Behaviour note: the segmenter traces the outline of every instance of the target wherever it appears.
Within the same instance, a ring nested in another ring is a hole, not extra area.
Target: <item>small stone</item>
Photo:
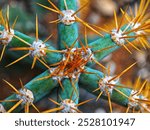
[[[114,9],[115,10],[117,10],[117,6],[116,3],[111,0],[94,0],[93,5],[97,10],[99,13],[105,16],[113,16]]]

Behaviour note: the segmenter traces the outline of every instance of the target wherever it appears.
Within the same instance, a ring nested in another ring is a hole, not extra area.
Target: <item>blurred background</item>
[[[44,39],[52,33],[56,34],[50,39],[54,43],[53,45],[57,48],[57,24],[49,24],[50,21],[57,19],[57,14],[49,11],[41,7],[36,4],[37,2],[47,6],[51,6],[46,0],[0,0],[0,9],[5,10],[8,4],[10,7],[10,25],[18,15],[18,20],[15,29],[21,32],[31,36],[35,36],[35,15],[38,14],[39,20],[39,38]],[[143,50],[143,54],[131,48],[133,55],[129,54],[123,47],[117,51],[104,58],[104,59],[100,62],[106,66],[111,65],[111,76],[119,73],[134,62],[138,61],[137,66],[133,68],[121,77],[121,82],[126,85],[134,84],[135,80],[141,75],[142,80],[147,79],[150,83],[150,50],[141,48]],[[85,21],[91,24],[94,24],[98,26],[102,27],[106,24],[107,25],[111,25],[113,21],[114,23],[113,12],[115,9],[119,18],[121,14],[120,8],[124,9],[129,5],[134,8],[135,3],[139,4],[140,0],[79,0],[79,5],[82,6],[87,2],[91,3],[81,11],[79,15]],[[44,71],[37,68],[31,70],[30,68],[31,66],[23,62],[20,62],[8,68],[3,67],[9,63],[11,59],[6,53],[0,66],[0,79],[5,79],[11,83],[18,88],[20,88],[19,79],[20,77],[25,85],[28,82],[34,77],[39,74]],[[80,110],[84,112],[109,112],[109,107],[107,101],[101,99],[97,102],[94,101],[80,107]],[[0,80],[0,100],[5,98],[13,92],[8,88],[5,83]],[[48,102],[47,97],[36,104],[40,110],[44,110],[50,106],[53,107],[53,105],[49,100]],[[88,99],[94,97],[93,95],[89,93],[82,89],[80,91],[80,100],[83,101]],[[113,104],[113,112],[124,112],[126,109],[115,104]],[[88,30],[88,37],[89,41],[97,38],[94,33]],[[81,39],[84,31],[82,26],[80,26]],[[57,6],[58,0],[52,0]],[[52,98],[55,95],[50,94]],[[30,110],[33,112],[35,111]],[[0,48],[1,50],[1,45]]]

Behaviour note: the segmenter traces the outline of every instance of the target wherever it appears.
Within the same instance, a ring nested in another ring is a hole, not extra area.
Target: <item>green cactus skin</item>
[[[68,47],[72,47],[71,46],[76,39],[78,38],[78,25],[76,22],[70,25],[64,25],[63,23],[59,23],[58,26],[58,44],[60,49],[66,49],[66,48],[62,42],[65,42],[66,43]],[[67,5],[68,9],[68,10],[72,10],[76,11],[77,9],[77,1],[75,0],[66,0]],[[61,11],[66,10],[65,3],[64,5],[64,0],[59,0],[58,5],[58,6]],[[75,45],[74,46],[74,47],[78,47],[78,40]]]
[[[44,56],[45,61],[46,59],[47,64],[53,64],[58,62],[62,59],[62,55],[60,53],[56,52],[52,52],[48,51],[46,54],[46,56]],[[12,48],[19,47],[29,47],[29,46],[22,42],[18,39],[14,37],[13,37],[12,41],[8,44],[9,49],[10,48],[14,47]],[[28,36],[15,30],[15,35],[20,38],[29,43],[30,44],[32,44],[35,39],[36,38],[30,37]],[[13,58],[18,58],[27,53],[24,52],[26,51],[20,51],[14,52],[8,51],[8,55],[11,55],[15,57]],[[45,43],[48,50],[56,51],[54,50],[57,50],[53,48],[55,47],[52,47],[49,43]],[[26,60],[26,61],[30,63],[31,65],[32,63],[32,61],[30,57]],[[0,31],[4,30],[3,29],[3,26],[0,26]]]
[[[66,99],[70,99],[71,97],[71,100],[75,102],[75,104],[78,104],[79,96],[79,89],[78,82],[74,83],[74,88],[70,80],[68,79],[64,79],[62,82],[63,87],[64,85],[64,89],[63,91],[60,87],[59,93],[60,97],[64,100]],[[74,81],[75,80],[71,81],[74,82]]]
[[[122,47],[118,45],[112,40],[112,39],[110,34],[105,34],[104,37],[98,39],[90,43],[89,42],[89,46],[93,49],[91,49],[92,51],[103,50],[103,51],[97,52],[96,52],[94,56],[95,56],[95,58],[99,61],[101,60],[108,55],[113,52],[119,49],[120,48]],[[136,39],[134,38],[128,38],[128,41],[131,42]],[[130,33],[129,35],[128,33],[128,36],[132,36],[136,35],[134,33]],[[125,25],[120,29],[122,30],[126,28],[126,26],[127,26],[129,25]],[[130,30],[132,28],[129,28],[126,30]],[[102,49],[106,49],[104,48],[110,48],[108,49],[104,50]],[[125,44],[127,44],[126,41]]]
[[[54,80],[51,78],[43,80],[38,80],[38,79],[49,75],[49,70],[48,70],[44,72],[30,81],[30,82],[25,85],[26,88],[32,91],[32,92],[34,96],[34,103],[38,101],[51,92],[52,89],[58,86],[58,84],[57,80]],[[4,102],[2,103],[5,109],[8,110],[16,103],[14,102]],[[14,94],[5,99],[6,100],[16,99],[16,94]],[[23,108],[24,107],[20,105],[14,112],[20,112]]]
[[[77,41],[76,42],[73,47],[78,47],[79,45],[78,46],[78,41],[75,40],[77,40],[78,36],[78,25],[76,22],[70,25],[66,25],[63,23],[59,23],[58,26],[58,41],[59,49],[66,49],[66,48],[62,42],[65,42],[68,47],[71,47],[74,42]],[[62,98],[63,100],[67,99],[71,99],[70,98],[73,92],[73,95],[71,100],[75,101],[76,104],[78,104],[79,96],[79,87],[78,82],[76,82],[73,87],[70,81],[70,79],[66,79],[65,78],[62,82],[63,86],[64,86],[64,90],[60,89],[59,90],[59,94]],[[77,1],[75,0],[66,0],[68,10],[72,10],[76,11],[77,9]],[[64,0],[59,0],[58,5],[58,6],[61,11],[66,10],[66,9],[65,5]],[[74,79],[72,79],[71,78],[72,82],[74,82]]]
[[[101,91],[93,92],[97,87],[98,89],[98,82],[100,79],[101,78],[105,77],[103,76],[105,75],[101,72],[97,70],[96,70],[86,67],[86,69],[84,69],[88,72],[93,73],[94,74],[87,74],[83,73],[81,74],[79,82],[80,86],[89,92],[95,95],[96,96],[98,96],[100,92]],[[111,96],[111,100],[116,103],[120,105],[125,106],[127,107],[128,101],[128,99],[127,98],[123,96],[119,93],[114,90],[113,91]],[[131,92],[131,90],[126,88],[116,88],[118,89],[126,95],[129,96]],[[107,99],[107,97],[103,95],[102,94],[101,98]]]

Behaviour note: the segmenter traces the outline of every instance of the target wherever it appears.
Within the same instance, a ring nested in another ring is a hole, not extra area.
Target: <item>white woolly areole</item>
[[[62,108],[63,106],[64,108],[64,109],[60,111],[63,113],[75,113],[78,111],[74,110],[75,109],[77,109],[76,105],[73,101],[69,99],[66,99],[64,100],[60,103]],[[73,107],[74,109],[72,109]]]
[[[138,91],[133,90],[132,89],[131,94],[128,105],[129,105],[130,108],[140,108],[141,111],[144,111],[144,108],[139,105],[139,101],[135,99],[139,99],[146,100],[148,99],[142,95],[138,95],[134,93],[138,93]],[[148,108],[147,104],[143,103],[140,103],[146,108]],[[132,95],[133,95],[133,96],[132,97]]]
[[[2,44],[5,45],[9,44],[11,41],[14,35],[14,30],[10,28],[10,33],[9,30],[4,29],[2,32],[2,35],[1,33],[0,38],[7,38],[5,40],[1,40]]]
[[[81,71],[77,70],[75,70],[72,74],[71,72],[69,77],[69,74],[65,76],[64,75],[64,71],[62,70],[58,73],[60,74],[56,76],[52,76],[52,79],[55,80],[62,80],[64,78],[70,78],[70,77],[74,79],[76,79],[78,76],[78,79],[81,73],[78,73]],[[53,67],[52,69],[52,67],[49,69],[50,73],[54,73],[55,69],[56,71],[58,67]],[[82,69],[84,69],[83,67]]]
[[[29,90],[29,89],[23,88],[25,89],[20,89],[19,93],[20,92],[21,93],[17,95],[17,98],[21,100],[23,100],[22,104],[26,104],[28,101],[29,105],[31,102],[32,104],[34,100],[34,96],[32,92],[32,91]]]
[[[75,12],[74,10],[62,10],[64,11],[60,11],[65,15],[62,16],[61,14],[59,17],[60,21],[66,25],[70,25],[74,23],[75,22],[75,18],[76,17],[72,16]]]
[[[81,74],[79,69],[76,70],[75,69],[73,73],[70,73],[71,77],[74,79],[75,79],[79,78]],[[70,76],[65,76],[65,78],[70,78]],[[83,69],[84,69],[84,67],[80,67]]]
[[[81,55],[83,59],[87,60],[91,61],[90,60],[94,59],[94,55],[91,50],[90,48],[86,48],[86,52],[83,50],[81,51]],[[84,66],[78,66],[81,68],[76,70],[75,69],[74,73],[71,74],[73,79],[74,77],[76,79],[77,77],[78,79],[81,73],[79,73],[80,71],[80,69],[84,69],[86,67]],[[69,51],[72,53],[70,56],[70,60],[71,58],[73,61],[74,57],[75,56],[71,55],[74,54],[76,51],[79,51],[77,50],[82,48],[73,48]],[[63,61],[65,61],[67,58],[64,53],[63,57]],[[65,76],[65,78],[69,78],[69,76]],[[67,48],[66,50],[63,51],[68,52]]]
[[[60,75],[60,76],[52,76],[52,79],[55,80],[61,80],[63,77],[61,75],[63,75],[63,72],[61,70]],[[49,70],[51,74],[55,72],[54,71],[58,68],[57,67],[53,67],[52,69],[52,66]]]
[[[111,33],[112,33],[111,38],[115,41],[117,45],[121,46],[125,44],[125,39],[121,37],[125,36],[127,35],[123,35],[123,33],[121,29],[120,28],[117,32],[117,29],[113,29]]]
[[[74,54],[77,53],[75,52],[80,53],[82,59],[83,58],[86,62],[86,60],[90,60],[89,61],[95,58],[94,57],[94,56],[90,48],[86,48],[86,53],[83,49],[82,51],[81,48],[71,48],[73,49],[69,50],[70,51],[70,55],[69,59],[72,60],[74,60]],[[85,67],[85,65],[81,65],[83,66],[77,66],[80,68],[75,69],[74,72],[70,73],[67,74],[69,75],[64,75],[65,70],[63,70],[59,71],[59,75],[55,76],[54,74],[52,77],[52,79],[56,80],[60,80],[64,78],[70,78],[70,77],[75,79],[79,78],[79,77],[81,73],[80,72],[82,68],[82,71]],[[57,72],[58,67],[53,67],[53,68],[51,67],[49,71],[50,71],[51,75],[52,73],[55,74],[55,70]],[[64,53],[62,61],[65,61],[67,58],[66,53],[67,55],[68,51],[68,49],[64,50],[65,53]]]
[[[0,113],[5,113],[6,111],[4,108],[4,107],[1,103],[0,106]]]
[[[131,27],[134,29],[139,28],[137,27],[141,26],[141,23],[131,23]],[[139,31],[135,31],[135,33],[138,35],[146,33],[145,32],[141,30],[137,30]]]
[[[118,82],[119,78],[118,80],[113,80],[109,82],[110,78],[111,79],[113,78],[110,76],[105,76],[104,78],[100,79],[99,84],[100,91],[103,92],[104,95],[107,95],[107,90],[111,95],[114,87],[114,86],[109,85],[109,86],[106,84],[114,84],[114,85]]]
[[[83,58],[88,59],[90,60],[88,61],[92,61],[92,59],[95,59],[94,55],[90,48],[87,48],[85,53],[85,51],[83,51],[81,52],[83,57]]]
[[[93,53],[91,49],[89,48],[84,48],[86,49],[86,53],[83,49],[81,52],[82,59],[83,57],[85,60],[89,60],[89,61],[95,58]],[[69,51],[72,53],[75,53],[77,51],[79,51],[77,50],[82,48],[73,48]],[[67,58],[65,55],[64,53],[63,60],[66,60]],[[73,59],[74,58],[73,55],[70,55],[70,58]],[[64,51],[64,52],[68,52],[68,49],[67,49],[65,50]]]
[[[32,57],[37,56],[38,57],[42,57],[46,55],[46,53],[44,49],[46,48],[45,42],[44,44],[43,41],[39,40],[38,41],[34,41],[31,47],[32,48],[35,50],[31,50],[29,51]]]

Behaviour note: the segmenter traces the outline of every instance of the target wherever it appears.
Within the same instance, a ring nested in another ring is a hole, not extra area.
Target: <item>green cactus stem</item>
[[[105,75],[101,72],[97,70],[86,67],[86,71],[94,74],[88,74],[82,73],[80,77],[79,83],[81,87],[88,91],[90,93],[95,94],[93,95],[98,96],[100,92],[101,91],[93,92],[93,91],[99,87],[98,83],[101,77],[102,79],[104,76]],[[122,106],[123,106],[127,107],[128,101],[127,97],[124,96],[117,92],[118,91],[113,90],[111,97],[111,100],[116,103]],[[131,92],[131,89],[125,88],[116,88],[119,90],[127,96],[129,96]],[[105,99],[107,99],[107,97],[103,95],[101,97]]]
[[[99,61],[103,59],[105,57],[111,53],[115,51],[121,47],[123,46],[121,45],[117,45],[117,44],[112,38],[112,34],[105,34],[104,37],[98,39],[90,43],[89,42],[89,46],[93,49],[91,49],[94,53],[95,51],[95,55],[94,55],[97,60]],[[136,39],[134,38],[129,38],[125,39],[128,40],[130,42],[134,41]],[[132,32],[129,34],[127,35],[129,36],[136,36],[136,34]],[[129,25],[125,25],[120,29],[123,30]],[[125,44],[129,43],[125,41],[124,44]],[[131,28],[129,28],[126,30],[131,30]]]
[[[78,35],[78,25],[76,21],[66,23],[62,21],[58,24],[58,41],[59,49],[66,49],[66,46],[64,45],[65,43],[68,47],[72,47],[72,44],[74,44],[73,48],[74,47],[78,47],[78,39],[77,41]],[[63,100],[68,99],[72,100],[76,104],[78,104],[79,96],[79,89],[78,82],[74,83],[74,79],[65,79],[62,81],[63,87],[64,85],[64,90],[60,89],[59,91],[59,95],[61,96]],[[64,1],[65,0],[59,0],[58,8],[64,13],[64,16],[60,16],[60,18],[66,17],[67,14],[71,13],[73,14],[77,9],[77,1],[75,0],[71,0],[73,1],[68,0]],[[73,18],[72,16],[71,18]]]
[[[58,25],[58,44],[60,49],[66,49],[66,48],[63,43],[63,42],[67,44],[68,47],[72,47],[70,46],[72,45],[74,41],[76,41],[76,45],[75,43],[74,47],[78,47],[78,41],[75,40],[78,38],[78,24],[75,22],[74,22],[69,25],[65,25],[64,23],[60,22]],[[64,12],[70,10],[75,12],[77,9],[77,1],[75,0],[66,0],[66,4],[67,3],[65,6],[64,0],[59,0],[58,5],[59,9],[63,12],[66,13],[68,12]],[[67,10],[66,8],[67,5]]]
[[[40,100],[45,96],[50,93],[52,89],[58,86],[58,84],[57,80],[54,80],[51,78],[44,80],[38,80],[38,79],[49,75],[49,70],[48,70],[44,72],[30,81],[30,82],[25,85],[24,86],[32,92],[34,96],[34,103]],[[15,105],[15,102],[4,102],[2,103],[4,107],[7,111]],[[17,99],[16,96],[16,94],[14,94],[5,99],[6,100],[12,100]],[[16,108],[14,112],[20,112],[23,108],[24,107],[20,105],[20,106]]]
[[[64,87],[64,91],[61,87],[59,90],[59,94],[62,99],[62,100],[69,99],[73,101],[74,101],[75,104],[78,104],[79,94],[79,89],[78,82],[74,83],[76,81],[74,80],[70,81],[70,79],[64,79],[63,81],[62,79],[62,84]]]
[[[35,40],[35,38],[31,37],[28,36],[15,30],[14,35],[18,37],[17,39],[16,37],[13,37],[12,41],[8,44],[8,48],[25,47],[30,47],[26,44],[22,42],[22,41],[18,39],[19,38],[29,43],[29,45],[33,45],[32,44]],[[62,59],[62,55],[58,52],[55,52],[56,49],[49,44],[50,43],[45,43],[47,49],[46,54],[43,58],[46,60],[47,64],[53,64],[58,62]],[[8,51],[8,55],[15,56],[13,57],[18,58],[24,54],[26,54],[25,51],[20,51],[14,52]],[[30,63],[31,65],[32,61],[29,57],[26,61]],[[3,29],[3,26],[0,26],[0,31],[4,30]]]

